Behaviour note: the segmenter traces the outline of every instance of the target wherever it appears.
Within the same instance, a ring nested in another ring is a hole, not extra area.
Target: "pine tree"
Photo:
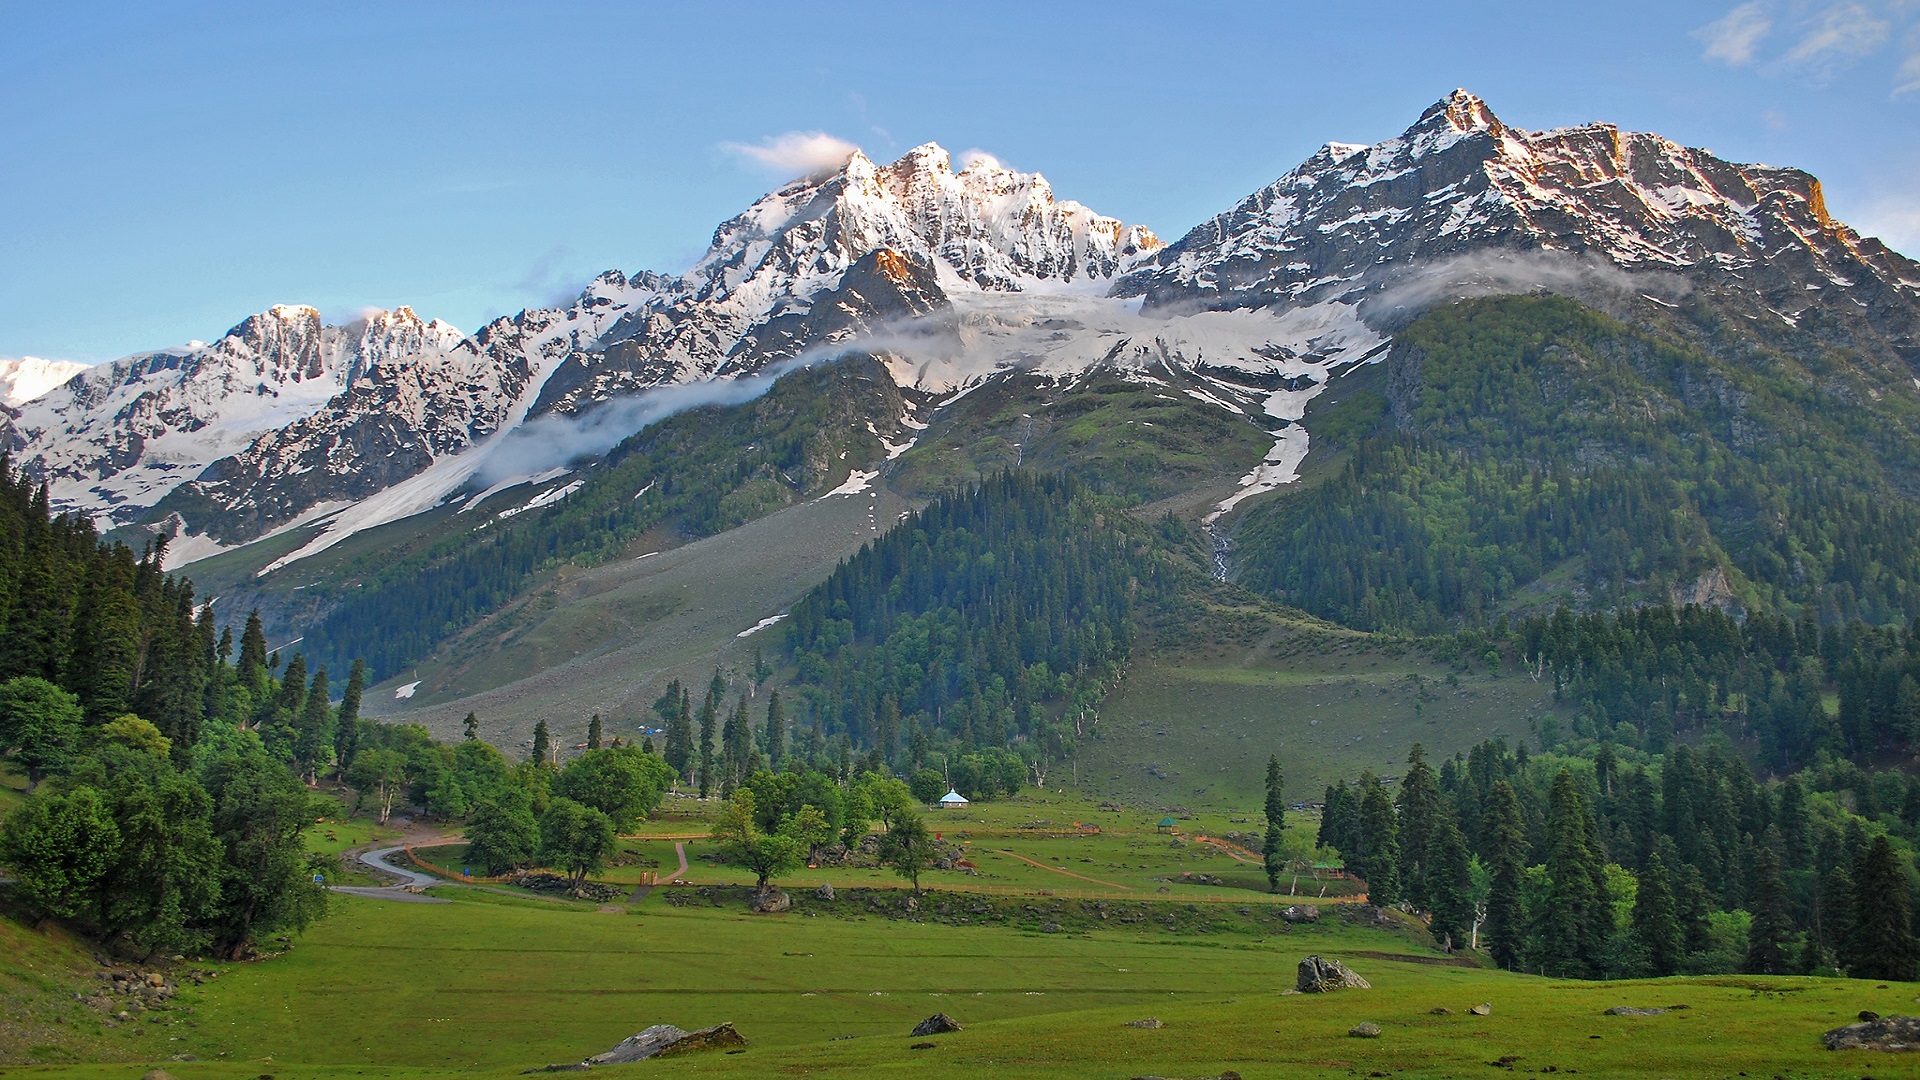
[[[589,750],[601,750],[603,738],[603,727],[600,715],[596,713],[591,715],[587,741]]]
[[[1284,779],[1277,756],[1270,756],[1266,771],[1265,816],[1266,820],[1263,838],[1263,864],[1271,892],[1278,892],[1278,881],[1284,869],[1283,840],[1285,822]]]
[[[770,768],[777,770],[781,767],[787,756],[786,739],[786,720],[780,694],[777,689],[770,692],[767,708],[764,732],[764,740]]]
[[[1855,861],[1851,931],[1842,956],[1850,976],[1864,979],[1914,981],[1920,950],[1912,930],[1912,899],[1904,867],[1886,835],[1875,835]]]
[[[699,768],[698,796],[705,800],[715,788],[715,738],[720,696],[725,690],[717,670],[699,712],[698,764]]]
[[[1808,944],[1801,965],[1802,970],[1809,973],[1827,968],[1839,968],[1842,964],[1842,956],[1852,932],[1852,910],[1854,891],[1852,876],[1844,865],[1834,865],[1822,879],[1816,897]]]
[[[1587,808],[1570,772],[1563,767],[1554,778],[1550,791],[1547,824],[1547,891],[1542,914],[1542,937],[1545,949],[1544,964],[1549,974],[1582,977],[1596,970],[1599,950],[1594,940],[1593,927],[1597,914],[1606,903],[1605,895],[1595,895],[1594,856],[1588,846]]]
[[[744,694],[722,724],[721,739],[722,773],[719,794],[728,799],[747,773],[746,762],[750,752],[750,738],[746,700]]]
[[[664,724],[664,758],[680,780],[685,781],[689,775],[689,766],[693,758],[692,714],[687,702],[687,694],[678,679],[671,681],[652,707]]]
[[[1362,791],[1357,818],[1358,847],[1360,854],[1358,874],[1367,882],[1369,903],[1386,908],[1401,900],[1399,871],[1398,830],[1391,798],[1376,778],[1369,772],[1362,777]]]
[[[354,659],[335,722],[335,753],[337,769],[342,776],[350,767],[360,745],[362,724],[360,714],[366,678],[366,666],[363,660]]]
[[[315,675],[306,695],[302,710],[295,724],[294,757],[310,786],[316,783],[320,770],[330,763],[334,751],[335,737],[335,720],[331,707],[327,673],[323,667]]]
[[[1752,917],[1744,969],[1747,974],[1775,975],[1791,973],[1788,946],[1795,930],[1788,913],[1786,891],[1780,872],[1780,861],[1770,843],[1759,849],[1750,875],[1751,889],[1749,907]]]
[[[1331,848],[1346,854],[1357,851],[1357,803],[1350,787],[1342,782],[1329,785],[1325,795],[1321,820],[1316,839],[1317,846]]]
[[[1668,976],[1678,973],[1682,946],[1678,914],[1670,874],[1660,854],[1655,852],[1638,878],[1638,889],[1632,914],[1633,935],[1644,969],[1653,976]]]
[[[1449,951],[1466,941],[1474,916],[1473,887],[1471,861],[1465,838],[1458,826],[1452,810],[1439,803],[1436,818],[1428,836],[1428,861],[1425,878],[1431,913],[1430,931],[1435,941]]]
[[[258,610],[254,609],[248,615],[242,637],[237,667],[243,684],[257,688],[264,685],[268,669],[268,653],[262,625]]]
[[[1398,822],[1399,870],[1402,896],[1416,908],[1430,911],[1432,902],[1427,890],[1426,875],[1431,837],[1442,801],[1435,773],[1425,760],[1423,747],[1416,742],[1408,756],[1409,770],[1401,785],[1397,800]]]
[[[1486,933],[1490,951],[1499,967],[1511,970],[1518,967],[1524,938],[1524,918],[1521,889],[1527,854],[1524,820],[1516,792],[1509,780],[1502,779],[1494,782],[1489,790],[1488,803],[1482,822],[1484,840],[1483,856],[1491,872],[1490,891],[1487,904]]]
[[[537,765],[547,765],[552,763],[552,746],[548,724],[544,718],[536,722],[529,760]]]
[[[478,741],[478,722],[476,712],[470,711],[463,720],[462,728],[463,732],[463,741],[471,742]]]

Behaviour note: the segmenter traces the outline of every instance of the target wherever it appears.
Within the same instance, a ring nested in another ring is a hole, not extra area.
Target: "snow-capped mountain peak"
[[[1733,163],[1660,137],[1598,122],[1536,133],[1504,124],[1482,99],[1460,89],[1435,104],[1401,135],[1363,148],[1335,143],[1148,260],[1116,282],[1115,295],[1144,296],[1146,308],[1169,305],[1233,308],[1344,299],[1354,302],[1414,273],[1441,271],[1457,256],[1541,253],[1639,271],[1682,274],[1710,287],[1743,289],[1786,320],[1826,300],[1825,288],[1877,281],[1881,287],[1913,293],[1920,275],[1912,262],[1830,218],[1816,179],[1799,170]]]
[[[89,365],[71,361],[46,359],[28,356],[15,359],[0,359],[0,401],[8,406],[17,407],[39,398],[80,373],[89,369]]]

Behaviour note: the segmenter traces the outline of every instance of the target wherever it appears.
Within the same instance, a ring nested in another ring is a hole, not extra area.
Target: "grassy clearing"
[[[1156,935],[1131,931],[1039,935],[1009,928],[953,928],[892,920],[750,916],[736,908],[678,908],[651,900],[631,915],[452,892],[452,905],[400,905],[347,898],[289,954],[268,963],[227,967],[223,977],[181,997],[192,1012],[164,1030],[201,1061],[166,1064],[177,1077],[515,1075],[522,1069],[593,1054],[652,1022],[692,1027],[732,1020],[752,1042],[746,1053],[654,1062],[631,1070],[659,1076],[904,1075],[1096,1077],[1213,1075],[1228,1067],[1256,1077],[1385,1072],[1401,1077],[1486,1075],[1490,1063],[1507,1057],[1518,1072],[1685,1076],[1887,1074],[1888,1060],[1828,1055],[1817,1035],[1863,1009],[1910,1011],[1916,988],[1830,980],[1725,978],[1603,984],[1569,983],[1431,963],[1431,954],[1395,933],[1330,924],[1278,937]],[[1307,951],[1342,957],[1373,982],[1376,989],[1322,997],[1281,995]],[[906,1031],[935,1010],[955,1015],[968,1029],[917,1052]],[[8,1076],[139,1076],[140,1067],[91,1065],[7,1070]],[[1606,1007],[1688,1004],[1662,1017],[1602,1017]],[[1345,1030],[1365,1019],[1386,1029],[1380,1040],[1351,1040]],[[1159,1031],[1124,1026],[1149,1015],[1167,1024]],[[1471,1017],[1468,1005],[1492,1002],[1492,1017]]]
[[[1284,624],[1276,620],[1243,633],[1239,640],[1164,652],[1140,658],[1107,702],[1094,738],[1083,740],[1077,776],[1081,786],[1149,807],[1237,808],[1258,811],[1268,754],[1278,754],[1285,768],[1290,801],[1317,800],[1327,784],[1369,768],[1385,776],[1401,773],[1409,747],[1420,741],[1435,759],[1497,735],[1516,740],[1527,735],[1531,721],[1552,711],[1551,688],[1516,672],[1460,671],[1429,661],[1415,645]]]

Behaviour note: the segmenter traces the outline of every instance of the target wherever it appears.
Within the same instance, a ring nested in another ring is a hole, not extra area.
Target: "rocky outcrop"
[[[1874,1050],[1890,1052],[1920,1052],[1920,1017],[1893,1015],[1880,1017],[1828,1031],[1821,1038],[1828,1050]]]
[[[631,1063],[656,1057],[670,1056],[710,1049],[743,1047],[748,1044],[731,1022],[690,1032],[671,1025],[654,1025],[623,1041],[607,1052],[586,1059],[583,1065],[596,1066]]]
[[[754,893],[749,902],[750,910],[761,914],[782,913],[790,910],[792,906],[791,896],[786,892],[776,889],[769,889]]]
[[[910,1036],[921,1037],[961,1031],[963,1026],[942,1011],[929,1017],[921,1022],[910,1032]]]
[[[1302,960],[1298,967],[1296,989],[1303,993],[1323,993],[1346,989],[1370,989],[1370,983],[1340,962],[1313,955]]]

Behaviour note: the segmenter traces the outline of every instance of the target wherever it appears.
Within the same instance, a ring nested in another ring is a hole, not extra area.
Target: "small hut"
[[[1159,822],[1157,827],[1159,831],[1164,833],[1173,831],[1177,826],[1175,819],[1170,815],[1165,817]]]
[[[951,789],[948,793],[939,799],[936,805],[941,809],[957,809],[966,808],[969,804],[969,800],[958,793],[956,789]]]

